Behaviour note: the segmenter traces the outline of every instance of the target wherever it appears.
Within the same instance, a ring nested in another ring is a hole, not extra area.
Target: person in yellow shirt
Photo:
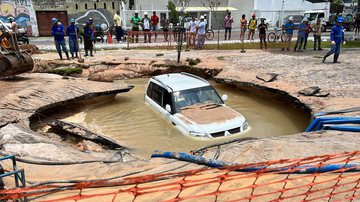
[[[257,21],[256,16],[254,13],[252,16],[252,19],[249,20],[249,25],[248,27],[249,29],[248,39],[249,41],[251,36],[251,40],[254,40],[254,35],[257,25]]]
[[[122,20],[120,16],[120,12],[121,11],[117,10],[114,16],[114,24],[116,32],[116,38],[118,43],[121,42],[122,42],[123,33],[122,26]]]
[[[240,20],[240,25],[241,31],[240,36],[240,40],[244,40],[245,33],[247,28],[247,21],[245,15],[243,14],[241,19]]]

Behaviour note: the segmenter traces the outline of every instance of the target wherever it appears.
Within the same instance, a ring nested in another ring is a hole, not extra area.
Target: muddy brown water
[[[117,95],[115,98],[81,107],[81,112],[73,114],[63,119],[84,126],[95,132],[108,136],[114,139],[119,143],[129,148],[138,155],[148,159],[155,150],[164,151],[188,152],[203,146],[243,137],[263,137],[288,135],[303,132],[309,123],[310,115],[303,110],[297,109],[289,105],[267,97],[263,97],[257,94],[239,89],[230,85],[211,82],[220,95],[227,94],[229,98],[226,104],[239,112],[245,116],[251,128],[249,132],[229,137],[214,139],[196,139],[182,134],[175,129],[171,124],[167,122],[144,102],[144,94],[147,83],[149,79],[136,79],[125,81],[118,81],[134,85],[134,89],[127,93]]]

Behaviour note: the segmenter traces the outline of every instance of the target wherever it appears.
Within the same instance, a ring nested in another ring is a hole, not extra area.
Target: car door
[[[148,86],[147,93],[145,97],[146,102],[155,110],[161,114],[165,119],[168,122],[174,126],[181,132],[184,134],[188,134],[188,132],[190,129],[188,125],[187,125],[177,117],[174,114],[174,106],[172,96],[172,94],[165,89],[159,85],[153,82],[150,82]],[[172,112],[170,113],[166,110],[166,106],[167,104],[171,106]]]
[[[147,97],[146,95],[145,99],[153,109],[160,113],[163,116],[165,116],[164,110],[162,108],[163,93],[165,89],[153,82],[150,82],[148,86],[147,93]]]

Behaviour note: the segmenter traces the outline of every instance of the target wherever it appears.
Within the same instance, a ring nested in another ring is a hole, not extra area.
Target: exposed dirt
[[[46,72],[48,69],[70,67],[81,67],[84,69],[81,77],[87,78],[92,81],[111,82],[118,80],[137,78],[145,76],[157,75],[167,73],[171,73],[185,71],[204,77],[209,77],[217,75],[222,70],[222,66],[215,60],[213,58],[208,60],[214,60],[210,65],[204,65],[198,64],[195,69],[186,62],[177,63],[176,61],[168,58],[159,58],[157,57],[153,59],[145,58],[121,57],[117,57],[114,51],[110,51],[110,53],[106,55],[102,55],[100,57],[87,58],[84,63],[80,63],[75,59],[70,61],[66,60],[57,60],[52,58],[53,54],[45,54],[36,56],[36,63],[33,72]]]
[[[35,45],[30,44],[28,45],[19,45],[19,49],[23,51],[25,51],[30,54],[32,55],[36,54],[40,54],[43,52]]]

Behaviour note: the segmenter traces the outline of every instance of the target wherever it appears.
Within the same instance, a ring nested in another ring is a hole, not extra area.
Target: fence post
[[[127,49],[130,50],[129,46],[130,40],[131,35],[132,37],[132,31],[130,31],[128,32],[127,43]]]

